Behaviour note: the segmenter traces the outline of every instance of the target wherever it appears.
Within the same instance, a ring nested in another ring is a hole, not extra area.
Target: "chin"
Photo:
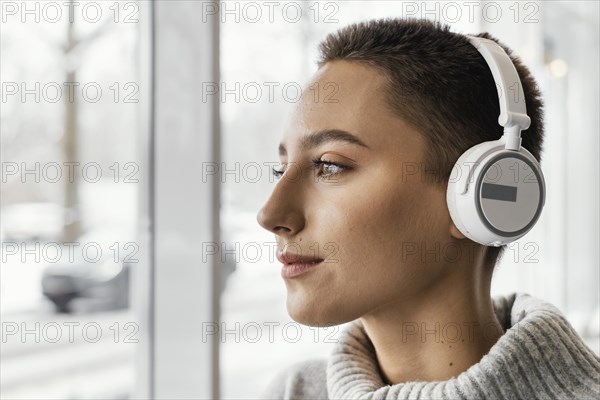
[[[306,326],[315,327],[325,327],[343,324],[359,317],[359,315],[353,317],[347,313],[339,312],[345,307],[341,306],[323,306],[324,302],[317,299],[313,296],[307,296],[300,293],[288,293],[286,305],[288,313],[293,320],[298,323]]]

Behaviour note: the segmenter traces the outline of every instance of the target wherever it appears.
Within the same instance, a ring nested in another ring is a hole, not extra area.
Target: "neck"
[[[490,295],[491,267],[485,268],[482,255],[478,255],[475,267],[466,263],[453,263],[446,267],[454,269],[454,273],[449,274],[440,282],[411,300],[401,299],[377,309],[361,318],[366,331],[375,348],[378,362],[382,375],[389,385],[413,381],[428,381],[447,380],[457,376],[474,364],[478,363],[503,334],[503,329],[495,314]]]

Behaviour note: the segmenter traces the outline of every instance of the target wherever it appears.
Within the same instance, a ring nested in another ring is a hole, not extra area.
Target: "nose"
[[[304,228],[305,220],[303,210],[303,201],[301,188],[293,188],[294,183],[283,177],[277,183],[272,193],[257,215],[257,221],[263,228],[277,235],[294,236]]]

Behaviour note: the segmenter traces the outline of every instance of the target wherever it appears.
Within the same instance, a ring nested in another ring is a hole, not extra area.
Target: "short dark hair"
[[[504,129],[498,124],[499,104],[496,86],[491,72],[483,57],[464,35],[450,31],[450,26],[434,21],[419,19],[386,18],[353,24],[328,35],[319,45],[320,56],[318,60],[319,67],[326,63],[339,60],[363,63],[382,71],[388,79],[385,91],[388,104],[393,112],[424,135],[428,144],[423,167],[427,170],[425,177],[434,184],[447,184],[454,165],[460,155],[469,148],[481,142],[500,139]],[[474,36],[490,39],[501,45],[513,61],[522,83],[526,104],[527,112],[531,119],[530,127],[523,132],[522,144],[539,162],[543,141],[543,104],[537,84],[527,67],[503,44],[487,33],[481,33]],[[489,247],[486,253],[486,262],[494,264],[503,251],[504,247]]]

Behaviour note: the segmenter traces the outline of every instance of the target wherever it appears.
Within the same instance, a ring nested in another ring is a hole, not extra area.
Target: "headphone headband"
[[[497,122],[504,127],[504,138],[506,141],[506,149],[519,150],[521,142],[521,131],[527,129],[530,125],[531,120],[527,114],[524,93],[521,82],[516,69],[512,61],[502,47],[492,40],[467,35],[467,37],[482,55],[492,73],[497,88],[500,107],[500,114]]]

